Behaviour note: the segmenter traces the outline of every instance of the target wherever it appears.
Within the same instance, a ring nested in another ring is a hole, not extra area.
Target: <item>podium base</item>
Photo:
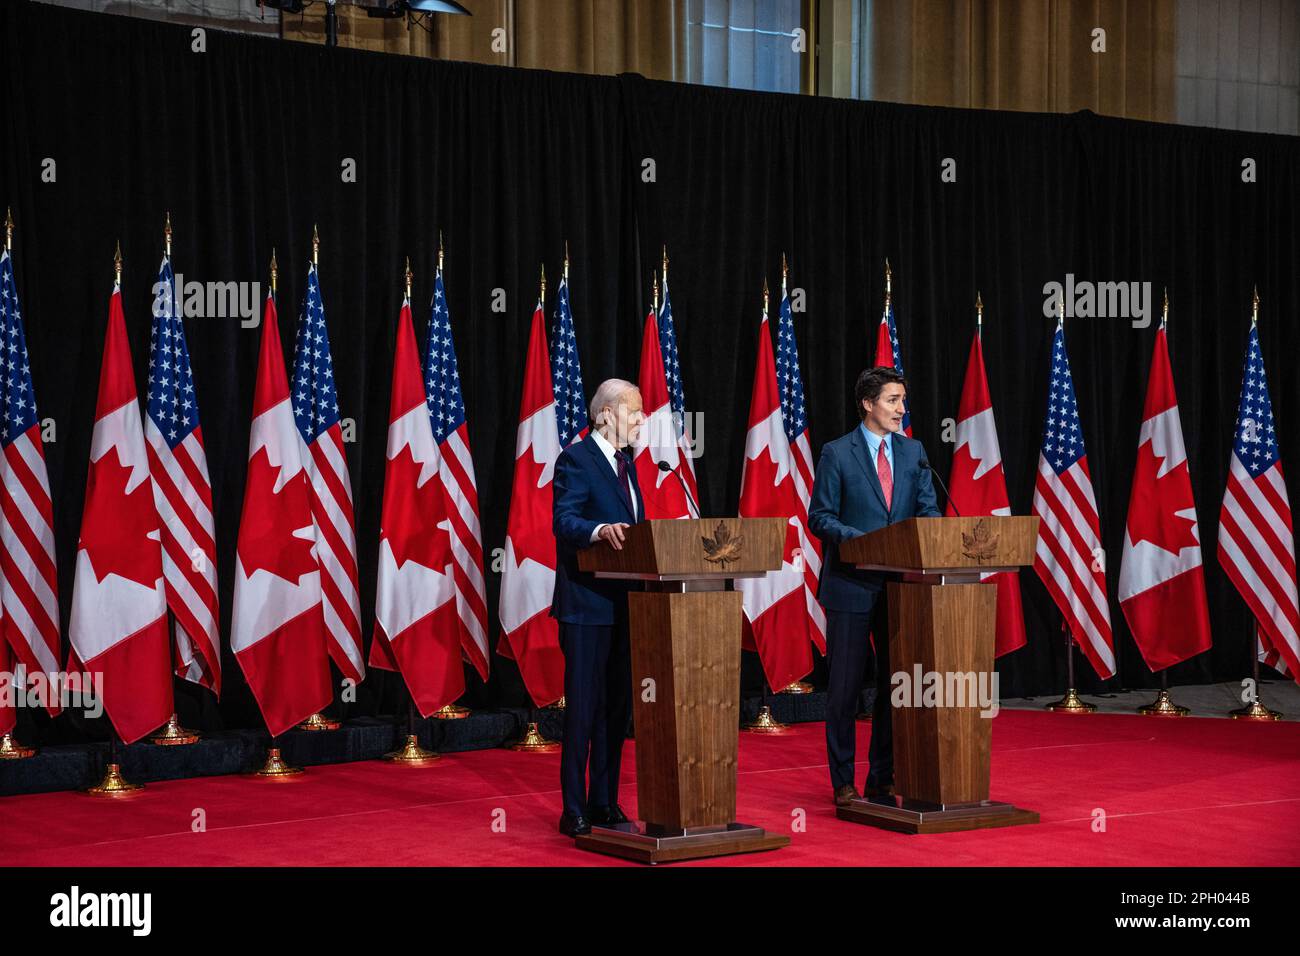
[[[772,850],[789,845],[790,837],[771,834],[758,827],[737,823],[720,826],[692,828],[682,831],[650,832],[646,825],[635,821],[615,826],[593,826],[591,832],[574,838],[578,848],[650,864]]]
[[[1038,823],[1040,819],[1038,812],[1021,809],[1007,803],[992,801],[983,801],[973,804],[943,806],[900,798],[881,797],[869,799],[861,798],[851,801],[849,805],[837,809],[837,817],[842,820],[870,825],[907,834],[938,833],[1003,827]]]

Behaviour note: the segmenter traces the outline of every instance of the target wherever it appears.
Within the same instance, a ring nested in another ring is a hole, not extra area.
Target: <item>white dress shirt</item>
[[[617,476],[618,470],[615,454],[616,450],[599,430],[592,430],[590,434],[603,454],[615,476]],[[640,502],[630,477],[625,479],[628,494],[633,506],[634,515]],[[600,532],[608,523],[597,524],[590,539],[593,544],[599,538]],[[634,466],[630,460],[628,466],[629,471]]]

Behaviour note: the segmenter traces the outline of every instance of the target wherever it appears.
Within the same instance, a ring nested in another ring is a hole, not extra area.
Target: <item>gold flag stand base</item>
[[[787,733],[789,728],[775,719],[769,706],[763,705],[753,721],[742,725],[741,729],[749,733],[775,735]]]
[[[396,765],[412,767],[424,767],[431,766],[441,759],[439,753],[421,748],[417,734],[408,734],[405,743],[399,750],[384,755],[385,760]]]
[[[298,725],[296,729],[307,731],[332,731],[341,728],[341,722],[324,716],[323,714],[315,713]]]
[[[801,681],[794,681],[782,689],[779,693],[796,694],[808,694],[814,692],[814,688],[811,684]]]
[[[518,741],[510,745],[509,749],[520,752],[539,753],[550,753],[558,751],[561,747],[560,743],[546,738],[542,735],[536,722],[529,722],[522,738]]]
[[[270,747],[267,751],[266,761],[262,768],[256,772],[256,776],[273,779],[282,779],[296,776],[305,773],[302,768],[291,766],[283,760],[280,749],[275,747]]]
[[[99,784],[90,788],[85,792],[94,796],[120,796],[135,792],[143,789],[143,785],[128,782],[122,777],[119,763],[109,763],[106,768],[105,776]]]
[[[195,731],[186,729],[181,726],[177,714],[173,713],[164,727],[160,732],[149,739],[153,744],[163,746],[178,746],[194,744],[200,739],[200,734]]]
[[[1173,717],[1183,717],[1190,714],[1189,708],[1174,704],[1167,689],[1161,689],[1155,701],[1137,708],[1137,713],[1148,716]]]
[[[462,707],[455,704],[447,704],[435,712],[432,716],[436,719],[462,719],[468,717],[471,712],[469,708]]]
[[[1248,706],[1231,711],[1230,715],[1231,719],[1262,721],[1276,721],[1281,720],[1283,716],[1280,712],[1272,711],[1256,698]]]
[[[34,756],[36,752],[35,748],[25,746],[21,744],[8,733],[0,735],[0,760],[12,760],[28,758]]]
[[[1083,701],[1079,696],[1075,688],[1071,687],[1067,691],[1064,697],[1060,700],[1046,705],[1045,709],[1060,713],[1081,714],[1096,712],[1096,705]]]

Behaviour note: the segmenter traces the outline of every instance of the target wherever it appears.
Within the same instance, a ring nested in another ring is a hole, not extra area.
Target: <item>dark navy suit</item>
[[[869,754],[868,785],[878,787],[893,783],[892,715],[889,703],[890,685],[887,615],[883,573],[862,571],[840,560],[838,546],[844,541],[912,517],[940,517],[930,472],[918,466],[926,457],[922,444],[899,433],[891,434],[893,493],[887,508],[878,473],[860,426],[824,446],[817,467],[809,514],[809,527],[825,544],[818,599],[827,612],[827,659],[829,680],[826,722],[827,754],[834,788],[854,783],[855,716],[869,648],[868,636],[875,623],[876,689]]]
[[[627,592],[640,588],[639,583],[599,579],[578,569],[577,553],[590,546],[596,526],[607,523],[635,523],[645,516],[634,467],[629,462],[626,470],[636,494],[634,507],[621,489],[615,471],[592,435],[564,449],[556,463],[553,488],[553,528],[557,545],[557,568],[551,613],[559,622],[559,641],[565,657],[564,687],[566,700],[561,772],[564,812],[576,816],[587,816],[592,809],[617,805],[622,747],[631,714],[631,684]],[[590,759],[590,790],[585,784]]]

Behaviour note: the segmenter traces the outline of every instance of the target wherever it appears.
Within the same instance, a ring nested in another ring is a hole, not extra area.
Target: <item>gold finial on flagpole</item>
[[[888,258],[886,256],[885,265],[885,276],[886,286],[885,307],[887,311],[891,303],[892,289],[892,272]]]
[[[405,298],[409,301],[411,294],[413,275],[410,265],[410,260],[408,255],[405,262]]]
[[[120,247],[120,238],[116,242],[114,258],[115,284],[120,286],[122,270],[122,259]]]
[[[769,306],[769,291],[766,277],[764,277],[763,292],[763,313],[765,318],[768,314]]]
[[[444,256],[444,249],[442,231],[439,229],[438,261],[437,267],[439,272],[441,272],[443,268]]]
[[[1252,326],[1256,326],[1257,322],[1260,298],[1258,294],[1257,285],[1253,289],[1252,304]]]
[[[562,278],[567,281],[569,274],[569,248],[568,241],[566,238],[564,245],[564,257]]]
[[[663,281],[666,289],[667,281],[668,263],[669,261],[666,249],[666,244],[664,244],[662,248],[662,269]]]
[[[11,251],[14,222],[12,218],[11,208],[7,208],[5,222],[5,243],[4,247],[6,251]]]
[[[982,337],[982,315],[983,311],[982,298],[978,289],[977,292],[976,304],[977,316],[977,335]]]
[[[782,291],[783,297],[786,295],[787,289],[788,267],[786,254],[783,251],[782,256]]]
[[[654,273],[652,278],[653,298],[653,310],[656,316],[657,316],[659,309],[659,281],[658,274]]]
[[[1057,309],[1058,327],[1063,328],[1063,320],[1064,316],[1063,311],[1063,294],[1058,300]]]
[[[164,234],[165,254],[169,260],[171,256],[172,236],[172,230],[169,210],[165,214]]]
[[[312,238],[312,262],[313,266],[318,266],[318,261],[320,241],[317,227],[314,223]]]
[[[545,268],[544,261],[541,266],[540,285],[539,300],[544,310],[545,303],[546,283]]]
[[[1163,295],[1161,328],[1166,328],[1169,309],[1169,301],[1167,287],[1164,287]]]
[[[277,293],[277,281],[278,267],[274,247],[273,247],[270,265],[271,292],[273,296]]]

